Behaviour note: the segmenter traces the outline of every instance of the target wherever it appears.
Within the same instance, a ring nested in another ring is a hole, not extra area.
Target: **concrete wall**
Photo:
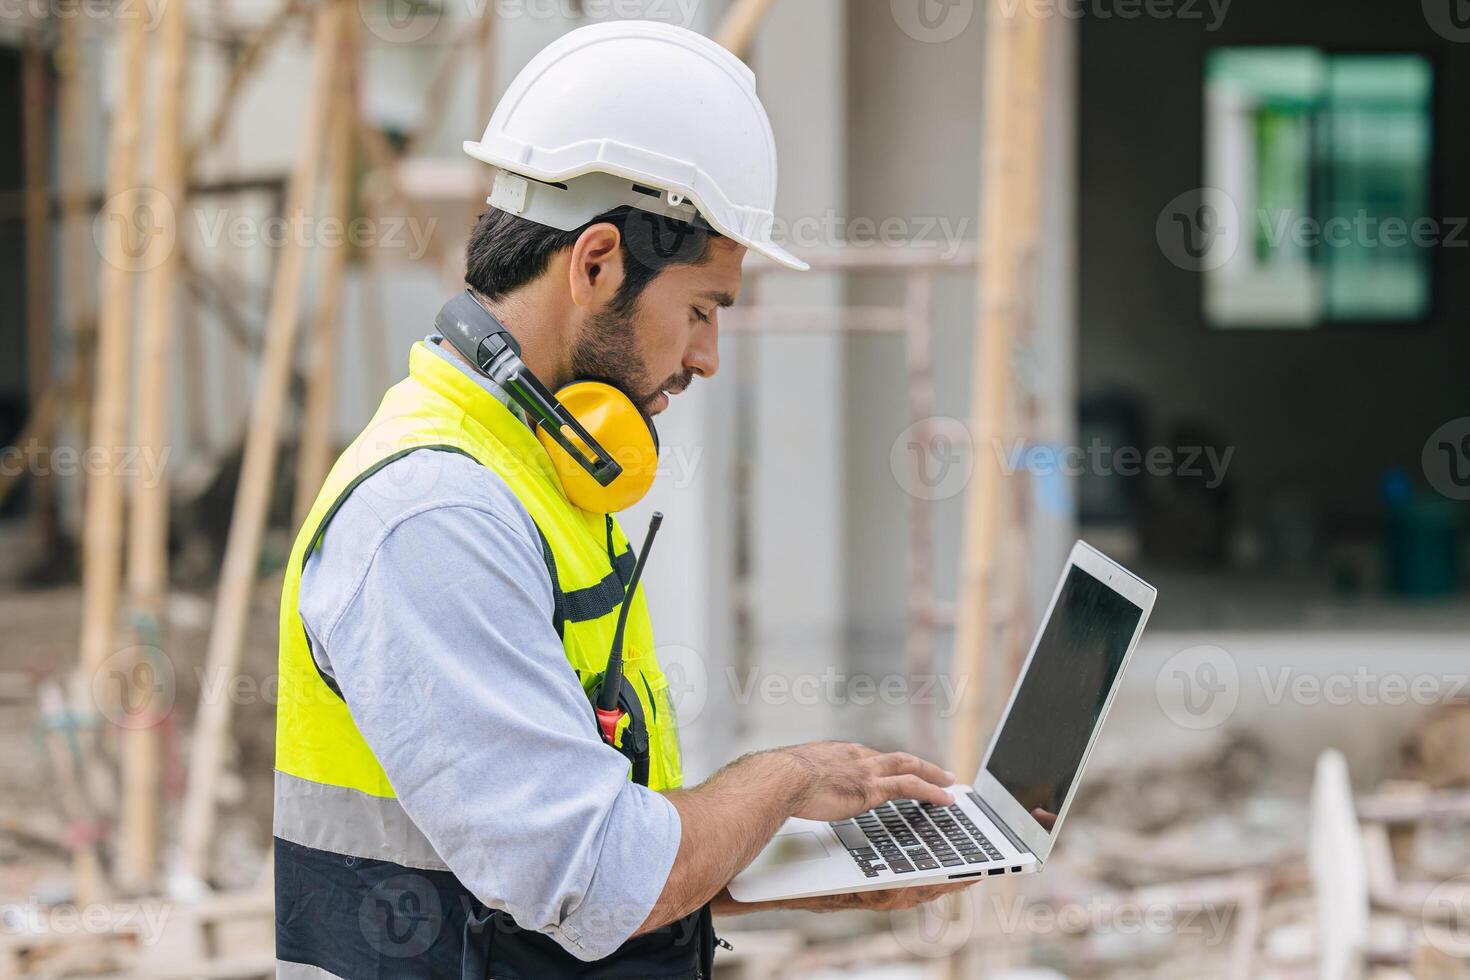
[[[1332,6],[1329,16],[1319,4],[1273,0],[1235,0],[1215,31],[1206,29],[1211,20],[1088,18],[1080,23],[1080,381],[1084,392],[1118,384],[1140,392],[1149,403],[1157,441],[1169,423],[1196,419],[1218,429],[1237,450],[1229,474],[1246,517],[1259,517],[1273,495],[1289,491],[1309,498],[1322,521],[1351,527],[1372,523],[1377,510],[1376,485],[1383,468],[1398,465],[1417,473],[1424,440],[1442,423],[1467,413],[1463,368],[1470,356],[1464,313],[1470,303],[1470,235],[1438,256],[1438,302],[1430,323],[1399,326],[1335,326],[1302,332],[1216,331],[1202,321],[1201,276],[1172,266],[1155,241],[1155,220],[1172,197],[1202,184],[1202,67],[1210,46],[1232,44],[1312,44],[1338,50],[1426,52],[1438,70],[1437,216],[1470,216],[1470,188],[1461,178],[1470,162],[1470,137],[1462,123],[1470,111],[1470,47],[1435,33],[1425,16],[1439,5],[1349,0]]]

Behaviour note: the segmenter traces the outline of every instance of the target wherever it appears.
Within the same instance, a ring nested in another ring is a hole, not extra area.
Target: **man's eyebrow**
[[[735,298],[732,294],[722,291],[709,291],[701,294],[701,298],[707,299],[713,301],[720,307],[725,308],[732,307],[735,303]]]

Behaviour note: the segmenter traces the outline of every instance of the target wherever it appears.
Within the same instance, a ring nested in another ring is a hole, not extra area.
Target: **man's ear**
[[[624,271],[620,231],[615,224],[604,222],[593,225],[585,230],[573,245],[568,272],[572,301],[583,308],[598,309],[610,302],[617,293],[623,281]]]

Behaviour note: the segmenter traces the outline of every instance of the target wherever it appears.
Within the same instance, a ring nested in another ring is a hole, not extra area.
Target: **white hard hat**
[[[777,155],[769,119],[756,93],[754,75],[744,63],[711,39],[677,26],[646,21],[614,21],[584,27],[563,36],[538,53],[516,77],[497,106],[480,141],[463,143],[466,153],[499,169],[488,204],[533,221],[569,231],[622,204],[690,221],[699,216],[716,231],[789,268],[805,271],[808,266],[771,240],[777,181]]]

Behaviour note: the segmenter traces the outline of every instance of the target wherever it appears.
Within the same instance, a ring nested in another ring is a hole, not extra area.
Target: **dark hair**
[[[611,223],[619,227],[625,272],[615,303],[623,309],[630,309],[647,285],[667,268],[677,265],[697,265],[707,260],[711,238],[720,237],[713,229],[621,205],[572,231],[562,231],[491,207],[479,217],[466,249],[466,283],[487,300],[495,300],[538,277],[546,269],[553,254],[573,246],[584,230],[597,223]]]

